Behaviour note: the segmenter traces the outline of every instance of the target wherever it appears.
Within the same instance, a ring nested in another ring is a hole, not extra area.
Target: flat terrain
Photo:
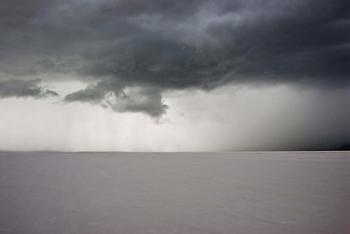
[[[207,233],[248,234],[307,234],[350,234],[350,152],[278,152],[244,153],[179,153],[163,154],[139,153],[0,153],[0,233],[27,234],[66,234],[70,233],[89,234],[170,234],[174,233],[189,234]]]

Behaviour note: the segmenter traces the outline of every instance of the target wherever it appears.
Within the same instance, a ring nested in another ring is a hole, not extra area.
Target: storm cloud
[[[140,112],[145,113],[151,116],[156,118],[160,116],[165,113],[168,106],[163,103],[160,91],[159,89],[148,87],[127,87],[119,83],[109,82],[101,82],[96,85],[91,85],[84,89],[67,95],[64,99],[65,102],[85,102],[93,104],[100,104],[104,107],[108,107],[115,111],[120,112]]]
[[[39,84],[40,80],[7,80],[5,81],[0,81],[0,98],[19,97],[17,98],[24,97],[28,97],[39,98],[53,96],[58,96],[58,93],[45,87],[40,86]]]
[[[66,75],[86,83],[87,87],[67,95],[64,102],[85,102],[104,106],[118,112],[141,112],[157,118],[165,113],[168,107],[162,102],[162,93],[171,90],[195,89],[210,90],[232,83],[251,85],[289,84],[296,86],[326,89],[333,89],[349,85],[350,63],[350,3],[346,0],[224,0],[220,1],[200,0],[121,0],[117,1],[107,0],[96,1],[86,0],[35,1],[13,0],[3,0],[0,4],[0,76],[7,80],[32,80],[36,75],[44,81],[58,80],[57,75]],[[0,90],[6,90],[6,83],[0,83]],[[18,96],[15,92],[8,92],[7,96]],[[25,83],[18,82],[19,87]]]

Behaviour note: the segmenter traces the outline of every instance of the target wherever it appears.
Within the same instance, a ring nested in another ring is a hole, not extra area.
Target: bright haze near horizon
[[[350,2],[346,0],[273,0],[116,0],[1,0],[0,8],[0,150],[89,151],[221,151],[244,150],[321,150],[336,149],[350,143]]]

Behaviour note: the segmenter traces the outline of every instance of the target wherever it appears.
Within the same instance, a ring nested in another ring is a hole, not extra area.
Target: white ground
[[[164,234],[178,233],[189,234],[205,233],[250,234],[284,234],[299,233],[332,234],[350,234],[350,152],[265,152],[263,153],[176,153],[172,154],[94,153],[69,154],[49,153],[0,153],[0,233],[29,234],[73,233],[86,234],[137,234],[141,233]]]

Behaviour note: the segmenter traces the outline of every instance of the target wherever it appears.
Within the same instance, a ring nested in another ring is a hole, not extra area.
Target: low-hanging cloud
[[[39,1],[3,0],[0,5],[0,51],[2,55],[0,59],[0,74],[11,79],[30,79],[39,74],[45,80],[55,79],[50,74],[72,74],[73,79],[79,79],[87,83],[87,88],[67,95],[64,100],[68,102],[78,101],[102,105],[106,106],[118,112],[141,112],[157,118],[166,112],[167,107],[162,100],[162,92],[169,90],[196,89],[209,90],[231,83],[243,83],[248,85],[284,83],[315,88],[330,89],[349,85],[350,63],[350,3],[346,0],[264,0],[225,0],[221,1],[205,0],[147,0],[143,1],[129,0],[114,1],[110,0],[95,1],[83,0]]]
[[[163,103],[161,94],[159,89],[154,88],[150,87],[127,87],[118,82],[101,82],[97,84],[89,86],[86,88],[73,93],[67,95],[64,99],[65,102],[85,102],[93,104],[99,104],[104,107],[108,107],[115,111],[120,112],[140,112],[148,114],[149,116],[157,118],[158,117],[165,113],[168,106]]]
[[[17,98],[25,97],[40,98],[52,96],[58,96],[58,93],[45,87],[40,86],[39,84],[40,80],[36,79],[37,80],[10,80],[0,81],[0,98],[19,97]]]

